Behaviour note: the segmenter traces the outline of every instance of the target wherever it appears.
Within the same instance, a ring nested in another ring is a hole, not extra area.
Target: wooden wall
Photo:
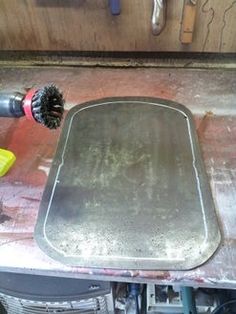
[[[179,40],[183,4],[183,0],[167,0],[168,8],[166,28],[161,35],[156,37],[152,35],[151,28],[152,0],[122,0],[122,12],[120,16],[112,16],[108,8],[108,0],[0,0],[0,50],[30,50],[105,51],[184,51],[207,52],[236,52],[236,1],[230,0],[198,0],[196,24],[193,43],[189,45],[182,45]]]

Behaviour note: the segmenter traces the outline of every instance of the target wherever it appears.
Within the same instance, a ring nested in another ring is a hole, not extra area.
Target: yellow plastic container
[[[4,176],[12,166],[14,163],[16,159],[15,155],[10,151],[2,149],[0,149],[0,177]]]

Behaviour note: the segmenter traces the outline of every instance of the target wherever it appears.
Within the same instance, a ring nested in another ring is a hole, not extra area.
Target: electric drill
[[[16,92],[12,93],[0,93],[0,117],[7,117],[18,118],[24,116],[30,120],[41,124],[50,129],[55,129],[59,127],[63,116],[64,108],[64,102],[63,95],[56,86],[52,84],[39,89],[32,89],[25,93],[26,94]],[[0,149],[0,177],[4,176],[12,166],[16,159],[15,155],[10,150]]]
[[[18,118],[24,116],[28,119],[41,124],[50,129],[55,129],[59,127],[63,116],[64,108],[64,100],[62,94],[56,86],[52,84],[38,89],[31,89],[25,94],[16,92],[12,93],[0,93],[0,117],[9,117]]]

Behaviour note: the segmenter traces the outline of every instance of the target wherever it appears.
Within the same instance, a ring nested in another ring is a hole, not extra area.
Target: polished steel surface
[[[69,265],[109,268],[142,269],[190,269],[198,266],[210,258],[220,243],[220,234],[215,214],[213,202],[201,157],[191,114],[185,107],[170,101],[148,98],[131,98],[127,97],[95,101],[73,108],[68,114],[41,203],[35,235],[39,246],[53,258]]]

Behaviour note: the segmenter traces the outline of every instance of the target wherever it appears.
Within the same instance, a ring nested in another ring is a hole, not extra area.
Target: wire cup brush
[[[59,127],[63,117],[64,107],[64,100],[62,94],[56,86],[52,84],[39,89],[33,89],[29,90],[26,94],[18,93],[19,92],[11,93],[0,93],[0,117],[14,117],[16,118],[24,116],[28,119],[41,124],[50,129],[55,129]]]

